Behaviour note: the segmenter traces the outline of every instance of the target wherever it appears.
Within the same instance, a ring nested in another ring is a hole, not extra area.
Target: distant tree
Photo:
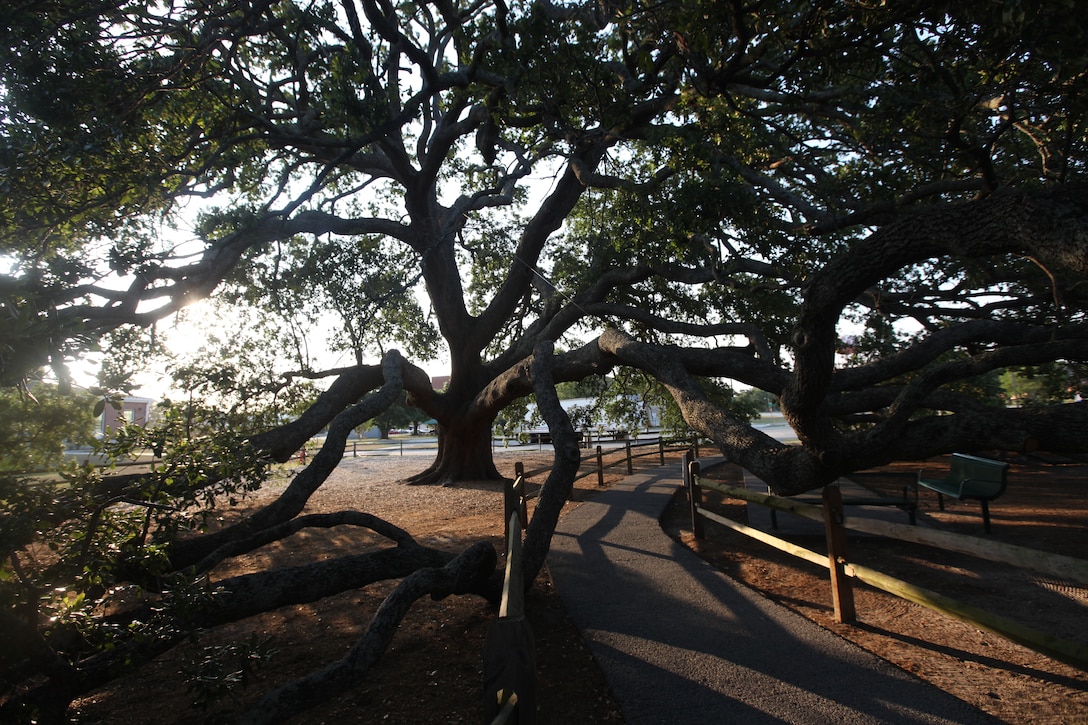
[[[402,391],[399,402],[393,403],[380,414],[367,423],[379,429],[382,439],[388,439],[391,430],[417,425],[421,420],[425,419],[425,415],[422,411],[407,404],[406,393]]]
[[[64,461],[63,452],[69,447],[89,446],[95,442],[93,410],[96,402],[95,396],[85,392],[61,392],[55,384],[41,383],[29,389],[0,389],[0,471],[24,471],[36,468],[58,468]]]
[[[596,398],[605,393],[608,387],[608,380],[601,376],[591,376],[582,380],[574,381],[566,381],[558,383],[556,387],[557,394],[560,400],[565,400],[579,398]]]
[[[1088,389],[1088,370],[1084,364],[1072,364],[1061,361],[1056,361],[1049,364],[1031,368],[1016,368],[1004,371],[1000,376],[1002,391],[1008,404],[1018,406],[1043,406],[1066,403],[1083,398]]]
[[[736,394],[736,404],[752,412],[752,417],[758,417],[759,413],[772,412],[778,409],[778,401],[774,395],[766,391],[755,389],[747,389]]]

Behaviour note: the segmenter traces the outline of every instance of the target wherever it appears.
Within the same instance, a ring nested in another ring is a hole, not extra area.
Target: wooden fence
[[[574,481],[594,475],[597,476],[599,486],[604,486],[604,472],[612,467],[625,466],[628,476],[634,473],[634,461],[640,458],[657,457],[661,466],[666,465],[666,453],[692,451],[697,457],[701,440],[696,436],[677,438],[666,438],[662,437],[642,443],[625,442],[623,446],[605,447],[597,445],[594,451],[581,457],[579,471]],[[526,478],[548,472],[551,466],[547,466],[529,471],[523,472]],[[531,498],[536,492],[527,495]]]
[[[515,497],[506,496],[507,552],[503,591],[498,619],[490,625],[485,639],[483,665],[485,721],[498,725],[510,724],[531,725],[535,722],[536,705],[535,696],[535,678],[536,668],[535,645],[530,625],[525,617],[524,600],[525,589],[522,567],[522,502]],[[515,481],[515,490],[523,485],[520,474]]]
[[[516,462],[515,477],[504,486],[503,503],[506,526],[507,557],[502,602],[498,618],[489,628],[484,649],[484,719],[492,725],[532,725],[536,716],[535,693],[535,648],[530,627],[524,616],[524,582],[522,573],[521,548],[523,526],[527,521],[527,501],[539,494],[539,488],[528,492],[528,477],[550,471],[550,466],[526,472],[523,463]],[[593,453],[581,457],[580,464],[591,463],[587,471],[580,472],[575,480],[596,474],[599,486],[604,484],[603,473],[608,468],[625,464],[628,474],[633,473],[633,463],[638,458],[656,456],[660,465],[666,465],[666,452],[683,451],[685,456],[698,449],[698,440],[694,438],[660,439],[638,445],[627,442],[624,446],[603,450],[599,444]],[[606,465],[604,461],[606,453],[617,458]]]
[[[357,440],[348,441],[345,445],[345,456],[355,457],[373,455],[395,455],[404,456],[405,452],[420,451],[438,451],[437,441],[433,439],[398,438],[383,440],[379,439]],[[653,447],[668,449],[685,441],[689,441],[684,445],[693,445],[688,438],[670,439],[656,437],[642,443],[625,441],[623,446],[604,446],[605,452],[624,451],[631,457],[631,449]],[[320,443],[315,440],[309,440],[293,457],[303,461],[313,456],[314,452],[320,448]],[[634,457],[653,455],[652,453],[636,453]],[[592,458],[593,453],[583,457],[583,461]],[[592,450],[592,445],[586,444],[586,450]],[[495,442],[500,439],[493,439],[493,448],[497,447]],[[601,451],[602,445],[598,444],[596,450]]]
[[[846,545],[846,530],[862,532],[975,556],[1088,585],[1088,561],[959,534],[845,515],[838,485],[825,486],[822,507],[785,498],[750,491],[699,477],[699,462],[685,454],[683,468],[684,481],[690,507],[693,534],[697,539],[705,536],[703,519],[708,519],[792,555],[829,569],[835,617],[841,623],[855,622],[856,616],[851,580],[857,579],[873,587],[993,633],[1078,668],[1088,670],[1088,647],[1064,640],[930,590],[916,586],[871,568],[850,561]],[[829,552],[824,555],[719,515],[703,506],[702,489],[710,489],[731,497],[823,523]]]

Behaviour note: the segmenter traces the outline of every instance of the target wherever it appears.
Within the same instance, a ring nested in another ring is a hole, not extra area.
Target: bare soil
[[[863,587],[857,589],[858,625],[838,625],[833,618],[826,572],[713,524],[706,539],[694,542],[682,496],[662,521],[666,530],[737,579],[893,663],[1009,723],[1088,723],[1088,674],[923,608]],[[292,606],[198,635],[141,670],[79,701],[76,710],[79,722],[123,723],[228,722],[266,691],[342,656],[364,631],[373,613],[394,582],[304,605]],[[439,601],[421,600],[408,616],[379,666],[351,691],[293,722],[481,723],[483,639],[497,612],[477,597],[454,597]],[[389,519],[426,543],[456,552],[483,538],[503,551],[500,484],[491,481],[448,488],[412,487],[396,482],[426,464],[422,457],[347,458],[311,501],[307,511],[361,510]],[[1067,582],[1037,580],[985,562],[913,550],[904,544],[868,539],[851,543],[851,558],[907,580],[1007,614],[1088,646],[1088,595]],[[623,720],[604,679],[545,575],[535,583],[526,605],[537,646],[539,723],[617,723]],[[1015,467],[1009,492],[992,507],[995,539],[1083,558],[1088,550],[1088,467]],[[209,647],[245,641],[254,636],[275,651],[241,692],[197,707],[198,691],[189,689],[181,672],[195,668]],[[383,547],[377,537],[361,530],[343,528],[320,532],[306,532],[215,570],[218,577]],[[977,504],[951,504],[943,515],[923,492],[921,507],[939,527],[981,534]],[[500,470],[511,471],[519,459],[529,469],[550,465],[550,454],[515,448],[495,453]],[[578,480],[572,506],[599,490],[596,474]],[[719,511],[742,522],[747,517],[743,503],[721,502]],[[268,486],[245,504],[253,507],[277,495],[283,484]],[[608,469],[605,485],[626,475],[625,466]],[[714,474],[735,481],[739,472],[726,466]],[[657,463],[643,459],[640,469]]]
[[[826,628],[1007,723],[1088,723],[1088,673],[955,619],[859,583],[853,586],[858,619],[855,625],[839,624],[835,619],[827,570],[786,554],[708,520],[705,539],[694,540],[686,497],[680,496],[663,521],[666,530],[729,575]],[[850,536],[848,559],[1081,646],[1083,661],[1088,660],[1088,590],[1072,582],[1039,575],[1005,565],[903,542],[867,536]],[[1008,491],[991,505],[992,535],[984,535],[979,502],[945,501],[945,511],[940,511],[935,493],[922,490],[918,507],[926,525],[1081,559],[1088,550],[1088,465],[1013,465]],[[743,501],[722,501],[719,494],[717,503],[707,504],[733,521],[747,522],[747,509]],[[743,487],[742,472],[733,465],[711,469],[706,475]],[[826,542],[822,536],[783,536],[811,550],[826,553]],[[947,463],[936,459],[925,464],[926,470],[947,470]],[[892,471],[918,471],[917,463],[887,467]]]

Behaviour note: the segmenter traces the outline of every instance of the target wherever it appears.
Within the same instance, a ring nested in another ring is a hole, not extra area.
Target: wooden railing
[[[525,591],[522,561],[522,507],[525,501],[515,492],[523,487],[524,481],[519,473],[505,500],[507,536],[507,549],[503,591],[498,618],[488,629],[484,649],[484,706],[485,720],[495,725],[511,724],[530,725],[535,721],[535,647],[530,626],[525,617],[524,598]]]
[[[535,722],[535,649],[529,624],[525,618],[521,547],[523,526],[527,519],[527,501],[539,494],[539,489],[528,491],[528,476],[549,472],[550,466],[526,472],[523,463],[516,462],[515,475],[504,487],[503,502],[506,526],[507,555],[502,602],[498,618],[489,628],[484,649],[484,719],[494,725],[518,724],[526,725]],[[580,473],[576,479],[597,473],[600,486],[604,482],[603,473],[606,468],[626,464],[628,474],[633,473],[633,461],[639,457],[658,456],[660,465],[666,464],[666,451],[681,450],[687,455],[698,446],[698,440],[685,438],[673,440],[660,439],[642,444],[631,444],[611,449],[609,453],[623,455],[605,466],[603,448],[598,445],[595,452],[581,458],[581,463],[592,462],[587,472]],[[638,448],[652,449],[647,453],[637,453]]]
[[[657,457],[661,466],[666,465],[666,453],[673,452],[693,451],[697,457],[701,440],[696,436],[675,438],[667,438],[662,437],[642,443],[625,442],[624,446],[604,447],[597,445],[594,451],[581,457],[579,471],[574,481],[596,475],[598,480],[598,486],[604,486],[604,474],[607,469],[625,465],[628,476],[633,474],[635,461],[640,458]],[[526,479],[550,471],[551,465],[523,472]],[[528,498],[532,498],[538,492],[534,491],[526,494]]]
[[[689,455],[685,455],[683,466],[684,484],[688,494],[693,534],[698,539],[706,537],[702,519],[708,519],[789,554],[829,569],[836,620],[851,624],[856,618],[851,579],[857,579],[873,587],[993,633],[1053,658],[1082,669],[1088,669],[1088,647],[1064,640],[930,590],[917,586],[849,560],[845,532],[851,530],[939,548],[1014,566],[1088,585],[1088,561],[959,534],[845,515],[837,485],[825,486],[822,507],[724,484],[700,477],[700,463]],[[702,499],[702,489],[713,490],[730,497],[813,520],[824,524],[829,553],[824,555],[729,519],[705,508]]]

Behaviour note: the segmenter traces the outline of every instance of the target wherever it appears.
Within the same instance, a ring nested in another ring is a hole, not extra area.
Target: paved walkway
[[[756,593],[716,570],[665,534],[658,523],[680,483],[679,464],[630,477],[577,507],[560,520],[548,559],[549,570],[562,599],[608,679],[628,725],[668,723],[988,723],[996,721],[958,699],[924,683]]]

